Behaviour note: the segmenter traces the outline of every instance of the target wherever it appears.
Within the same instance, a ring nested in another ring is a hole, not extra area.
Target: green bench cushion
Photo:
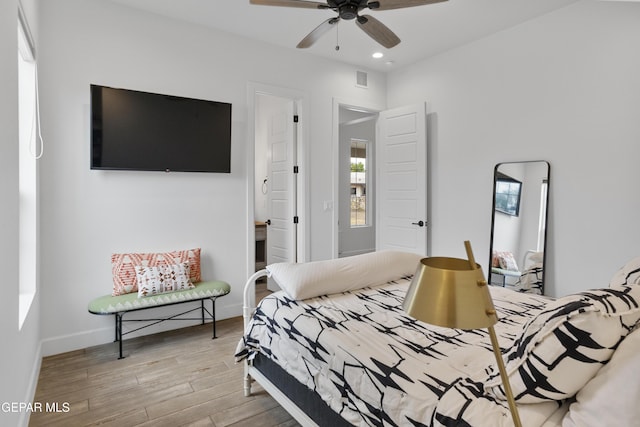
[[[493,267],[491,270],[492,272],[500,274],[507,276],[517,277],[521,276],[521,272],[519,271],[509,270]]]
[[[228,283],[221,281],[207,281],[195,283],[195,288],[139,298],[137,292],[117,296],[107,295],[92,300],[89,304],[88,311],[94,314],[112,314],[134,310],[177,303],[214,297],[224,296],[230,292],[230,287]]]

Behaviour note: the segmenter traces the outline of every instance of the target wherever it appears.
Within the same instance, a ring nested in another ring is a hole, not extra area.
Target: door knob
[[[271,225],[271,220],[269,219],[265,221],[266,226],[267,225]]]
[[[425,222],[421,220],[417,222],[413,222],[412,225],[418,225],[419,227],[423,227],[425,224]]]

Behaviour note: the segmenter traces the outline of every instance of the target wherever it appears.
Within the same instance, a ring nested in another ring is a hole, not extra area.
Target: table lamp
[[[403,304],[405,312],[418,320],[431,324],[448,328],[469,329],[488,328],[494,353],[513,420],[516,427],[522,427],[496,335],[493,326],[498,319],[482,269],[475,261],[469,240],[464,242],[468,260],[444,257],[431,257],[422,259],[411,283]]]

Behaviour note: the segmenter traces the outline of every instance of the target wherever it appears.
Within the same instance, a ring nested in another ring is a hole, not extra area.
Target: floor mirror
[[[501,162],[495,166],[494,173],[492,222],[490,245],[490,266],[488,270],[489,282],[493,285],[503,286],[522,292],[544,294],[544,275],[547,229],[550,165],[547,161]]]

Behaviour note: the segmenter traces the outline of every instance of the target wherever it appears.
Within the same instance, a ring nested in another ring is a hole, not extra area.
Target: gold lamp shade
[[[469,329],[486,328],[495,324],[498,321],[483,272],[478,264],[473,269],[469,260],[444,257],[430,257],[421,260],[403,303],[403,308],[407,314],[417,319],[433,325],[451,328]]]

